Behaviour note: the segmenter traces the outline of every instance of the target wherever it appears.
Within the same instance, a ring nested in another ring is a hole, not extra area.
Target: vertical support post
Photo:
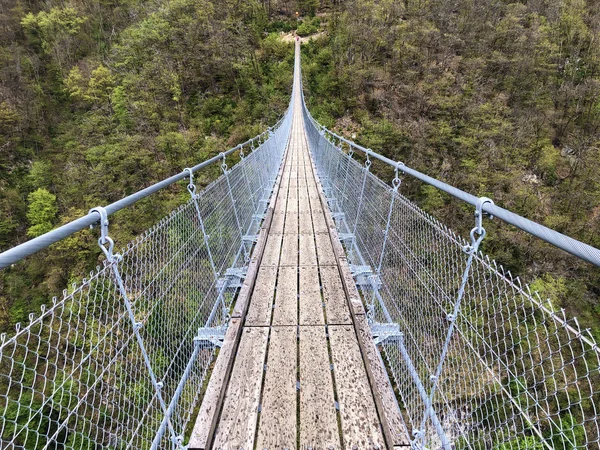
[[[356,233],[358,222],[360,215],[364,198],[364,192],[366,184],[366,181],[370,166],[371,166],[371,162],[368,153],[367,155],[365,164],[363,169],[364,173],[359,201],[357,209],[356,216],[352,233],[356,236]]]
[[[187,364],[182,377],[178,385],[171,401],[167,409],[167,413],[168,413],[162,421],[159,427],[159,429],[151,445],[151,450],[155,450],[160,448],[160,441],[161,441],[168,424],[167,417],[170,417],[177,404],[192,370],[194,364],[197,358],[201,345],[201,341],[195,337],[194,342],[194,350]],[[176,442],[173,442],[174,449],[178,448],[182,440],[178,435]]]
[[[252,204],[252,210],[255,211],[257,210],[256,201],[254,197],[254,192],[250,183],[247,175],[246,164],[242,164],[242,169],[248,190],[250,195],[250,199]],[[240,144],[240,157],[241,161],[243,161],[245,157],[243,149],[243,148]],[[252,151],[254,151],[254,143],[252,140],[251,147]]]
[[[349,171],[353,155],[353,151],[352,147],[350,147],[347,154],[347,159],[346,170],[344,178],[344,181],[341,193],[341,199],[338,199],[339,211],[344,212],[344,208],[346,205],[346,189]]]
[[[335,148],[330,151],[326,153],[327,163],[326,175],[326,179],[327,187],[331,190],[333,186],[332,187],[331,176],[331,167],[333,159],[333,155],[335,154]]]

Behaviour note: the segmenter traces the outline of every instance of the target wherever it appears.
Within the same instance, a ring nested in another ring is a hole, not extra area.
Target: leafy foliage
[[[65,5],[9,0],[0,20],[0,163],[0,244],[4,249],[83,215],[93,206],[108,204],[197,163],[257,134],[275,122],[286,108],[291,88],[293,57],[291,44],[281,41],[276,34],[268,34],[269,22],[264,5],[258,2],[175,0],[80,3]],[[94,232],[84,231],[0,273],[0,332],[28,315],[97,264],[99,253]],[[120,247],[180,203],[185,188],[176,186],[115,215],[111,222],[111,236]],[[208,183],[218,172],[218,168],[211,168],[198,175],[197,183]]]
[[[311,111],[320,122],[347,136],[356,135],[355,141],[475,195],[491,197],[498,205],[600,248],[600,114],[600,49],[594,44],[600,37],[600,10],[596,1],[566,0],[555,2],[431,1],[424,2],[366,1],[348,0],[328,18],[327,37],[303,45],[304,86]],[[600,270],[496,221],[487,221],[488,234],[483,244],[484,250],[513,272],[534,283],[536,288],[600,335]],[[472,209],[408,178],[402,187],[404,193],[465,236],[473,225]]]

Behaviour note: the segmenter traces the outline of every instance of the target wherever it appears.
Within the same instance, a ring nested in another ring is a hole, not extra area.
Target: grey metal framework
[[[582,330],[576,319],[566,318],[564,310],[558,311],[478,249],[486,234],[484,213],[489,213],[592,263],[600,266],[600,251],[496,206],[490,199],[475,197],[382,156],[337,135],[318,124],[303,105],[309,145],[356,282],[368,311],[371,331],[387,361],[399,393],[415,448],[474,449],[551,449],[600,448],[600,349],[589,330]],[[465,240],[400,194],[401,178],[406,174],[415,177],[475,206],[475,218],[470,236]],[[370,172],[372,157],[392,165],[396,175],[390,187]],[[352,158],[355,151],[364,153],[364,164]]]
[[[103,264],[42,309],[41,314],[32,313],[28,324],[17,324],[14,334],[0,334],[0,447],[9,449],[170,448],[178,448],[198,403],[206,374],[225,331],[232,300],[244,277],[251,249],[265,212],[289,136],[291,124],[291,108],[277,125],[253,139],[190,169],[105,208],[95,208],[78,220],[0,255],[3,267],[100,220],[100,245],[105,254]],[[116,254],[107,215],[185,177],[191,198]],[[193,172],[212,163],[221,163],[222,175],[198,194],[193,181]],[[231,168],[226,167],[227,155],[238,152],[242,160]]]

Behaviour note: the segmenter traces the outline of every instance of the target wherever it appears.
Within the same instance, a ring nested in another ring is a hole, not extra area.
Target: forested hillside
[[[501,206],[599,248],[600,241],[600,4],[594,0],[526,1],[520,2],[455,0],[397,1],[349,0],[327,16],[327,36],[303,46],[305,87],[310,108],[319,122],[364,145],[476,195],[492,197]],[[570,315],[576,315],[600,337],[600,271],[496,220],[485,224],[488,231],[483,250],[530,283],[558,307],[565,307]],[[407,179],[401,189],[407,196],[466,237],[473,224],[472,208],[428,186]],[[373,168],[385,176],[383,166]]]
[[[298,35],[319,35],[302,47],[305,88],[311,111],[321,123],[371,148],[469,192],[493,198],[500,205],[597,247],[600,243],[600,4],[595,0],[526,1],[517,3],[492,0],[362,1],[271,0],[265,1],[154,0],[49,2],[6,0],[0,6],[0,249],[6,249],[86,213],[90,206],[107,204],[253,136],[275,122],[287,105],[292,73],[292,50],[277,33],[296,29],[295,10],[307,19],[298,26]],[[515,274],[519,274],[559,306],[582,318],[600,336],[600,274],[595,268],[497,221],[486,223],[489,233],[483,248]],[[93,232],[83,232],[0,274],[0,330],[21,319],[95,265],[99,256]],[[153,223],[187,195],[180,185],[120,213],[111,221],[111,232],[120,246]],[[406,179],[402,191],[465,236],[472,223],[471,208],[427,186]],[[198,181],[205,184],[219,172],[217,168],[203,172]],[[374,165],[380,176],[390,176],[385,168]]]
[[[255,1],[153,0],[75,1],[71,2],[6,0],[0,3],[0,248],[4,250],[85,214],[91,206],[108,204],[210,157],[267,129],[286,109],[291,89],[293,54],[291,45],[281,41],[275,32],[282,22],[271,25],[265,5]],[[98,263],[97,232],[82,232],[0,273],[0,332],[29,315]],[[111,234],[120,247],[189,196],[182,185],[150,198],[111,218]],[[206,183],[219,173],[217,167],[199,173],[197,183]]]

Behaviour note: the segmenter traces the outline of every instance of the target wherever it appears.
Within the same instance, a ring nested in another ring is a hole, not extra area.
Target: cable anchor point
[[[488,203],[494,205],[494,201],[486,197],[480,197],[477,201],[476,205],[476,209],[474,213],[475,219],[475,227],[470,231],[471,244],[463,247],[463,251],[466,253],[473,253],[477,252],[480,244],[486,236],[486,231],[483,225],[483,218],[485,213],[483,210],[483,206]],[[493,216],[490,215],[490,218],[493,219]]]
[[[195,197],[196,193],[196,187],[194,183],[193,172],[191,168],[184,168],[183,172],[188,174],[189,178],[189,182],[187,188],[188,191],[192,197]]]
[[[108,234],[108,225],[109,227],[108,215],[105,208],[101,206],[90,209],[89,213],[97,213],[100,217],[99,224],[100,222],[100,236],[98,240],[99,245],[106,257],[109,262],[120,261],[121,255],[117,254],[113,254],[114,246],[114,242]],[[95,225],[91,224],[90,228],[93,229]]]

